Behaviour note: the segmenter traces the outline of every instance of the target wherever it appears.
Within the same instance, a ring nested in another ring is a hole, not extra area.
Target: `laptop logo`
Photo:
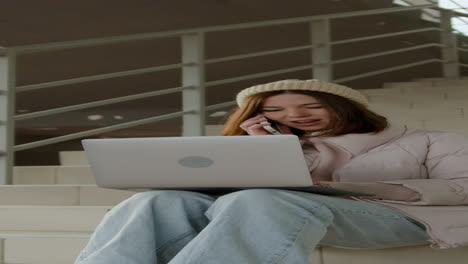
[[[203,168],[211,166],[214,162],[212,159],[206,157],[200,156],[188,156],[179,160],[178,162],[181,166],[191,168]]]

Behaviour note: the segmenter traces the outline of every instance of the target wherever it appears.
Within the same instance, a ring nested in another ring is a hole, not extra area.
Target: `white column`
[[[312,60],[313,64],[318,66],[313,68],[313,78],[318,79],[325,81],[332,81],[333,77],[333,72],[331,63],[330,27],[329,19],[323,19],[321,20],[310,21],[310,29],[311,43],[318,46],[312,49]]]
[[[187,89],[182,92],[183,100],[183,111],[192,110],[197,111],[193,114],[183,115],[183,136],[201,136],[205,135],[205,125],[206,121],[205,104],[205,85],[204,44],[204,34],[202,33],[193,34],[182,36],[182,63],[192,63],[192,65],[184,66],[182,70],[182,85],[186,86],[190,85],[195,87],[195,89]]]
[[[451,19],[453,16],[453,12],[450,10],[442,10],[440,14],[441,15],[440,20],[441,35],[440,36],[441,40],[441,44],[445,46],[441,48],[442,50],[443,70],[443,77],[460,77],[458,61],[457,42],[456,35],[452,32]]]
[[[15,84],[15,69],[16,67],[14,54],[8,54],[8,56],[4,56],[0,55],[0,184],[12,184],[12,177],[14,161],[14,154],[13,150],[15,135],[14,122],[13,118],[15,110],[15,94],[14,90]]]

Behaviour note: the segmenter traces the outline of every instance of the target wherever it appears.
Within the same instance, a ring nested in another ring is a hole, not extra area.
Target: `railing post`
[[[449,10],[440,10],[440,20],[441,36],[440,34],[441,44],[445,46],[442,49],[443,71],[443,77],[460,77],[459,69],[458,60],[457,41],[456,36],[452,31],[451,19],[453,16],[453,11]]]
[[[5,260],[5,240],[4,238],[0,238],[0,263],[6,263]]]
[[[182,71],[182,86],[194,86],[196,89],[187,89],[182,92],[183,100],[183,111],[194,110],[197,112],[193,114],[188,114],[183,116],[183,136],[201,136],[205,135],[206,116],[205,109],[205,76],[204,53],[204,33],[200,32],[199,33],[182,36],[182,63],[190,63],[193,65],[183,66]]]
[[[0,55],[0,184],[12,184],[12,179],[14,160],[14,154],[13,149],[15,137],[14,121],[13,118],[15,110],[15,93],[14,89],[15,85],[16,54],[9,52],[5,55],[7,56]]]
[[[310,21],[310,30],[311,44],[316,46],[312,48],[312,61],[315,66],[314,66],[312,74],[313,74],[313,78],[318,79],[325,81],[332,81],[333,77],[333,72],[331,63],[330,27],[329,19],[325,18],[325,19]]]

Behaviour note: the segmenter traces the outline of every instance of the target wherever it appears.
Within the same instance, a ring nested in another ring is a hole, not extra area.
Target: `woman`
[[[298,134],[314,182],[349,190],[376,194],[370,200],[350,197],[333,197],[293,191],[256,189],[236,192],[217,197],[192,192],[172,191],[158,191],[139,193],[115,207],[107,214],[75,263],[169,263],[173,264],[192,263],[200,264],[221,263],[308,263],[307,258],[317,245],[324,245],[345,248],[371,249],[430,244],[444,248],[468,246],[468,167],[468,144],[463,138],[451,133],[415,130],[389,125],[385,118],[368,110],[366,98],[355,90],[344,86],[313,80],[285,80],[251,87],[240,92],[237,97],[239,107],[228,120],[222,135],[267,135],[266,125],[276,126],[283,134]]]

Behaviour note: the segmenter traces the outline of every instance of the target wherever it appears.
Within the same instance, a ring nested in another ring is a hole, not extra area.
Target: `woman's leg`
[[[256,189],[232,193],[218,198],[209,209],[206,214],[211,222],[171,260],[169,264],[232,264],[265,264],[269,263],[282,264],[308,264],[307,258],[319,243],[333,246],[359,248],[380,248],[422,244],[426,244],[428,238],[423,229],[396,211],[369,203],[299,192],[275,190],[260,190]]]
[[[153,191],[136,194],[113,208],[104,218],[95,231],[88,244],[78,257],[75,264],[156,264],[166,263],[204,228],[209,222],[204,213],[215,199],[210,196],[192,192],[172,191]]]

